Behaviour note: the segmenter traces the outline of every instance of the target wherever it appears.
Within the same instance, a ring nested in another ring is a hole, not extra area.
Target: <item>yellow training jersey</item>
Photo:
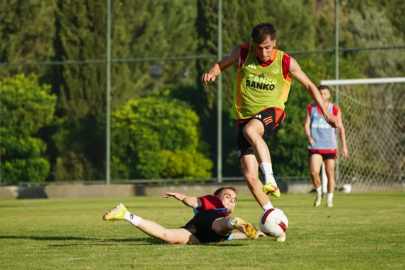
[[[243,66],[239,69],[234,82],[234,100],[231,113],[234,118],[239,119],[243,119],[250,118],[266,108],[273,107],[279,108],[284,110],[291,83],[284,78],[282,66],[283,56],[283,51],[273,49],[272,57],[274,60],[268,67],[261,67],[256,58],[253,44],[250,44],[249,52]]]

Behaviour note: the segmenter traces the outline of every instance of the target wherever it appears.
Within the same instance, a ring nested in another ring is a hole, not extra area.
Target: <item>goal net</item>
[[[336,186],[340,187],[344,184],[351,184],[353,191],[405,190],[405,77],[403,78],[367,79],[349,80],[324,80],[320,84],[330,86],[332,101],[340,107],[346,135],[347,146],[349,151],[349,156],[345,158],[338,154],[336,173]],[[341,148],[340,137],[337,135],[340,150]]]

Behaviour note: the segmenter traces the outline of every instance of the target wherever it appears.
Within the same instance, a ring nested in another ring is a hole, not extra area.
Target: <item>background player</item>
[[[320,205],[322,196],[322,190],[321,181],[319,176],[322,163],[324,161],[326,174],[328,179],[327,207],[333,207],[332,199],[335,186],[335,179],[334,174],[335,166],[335,162],[337,158],[337,145],[335,133],[335,130],[326,122],[322,112],[317,104],[313,102],[307,109],[304,129],[308,140],[309,156],[309,163],[312,181],[317,191],[317,196],[313,205],[316,207]],[[337,116],[339,122],[338,127],[342,145],[342,156],[345,157],[348,155],[348,151],[346,143],[345,130],[342,121],[341,113],[339,107],[329,102],[330,94],[330,90],[328,86],[321,85],[318,89],[324,101],[325,106],[330,114]]]

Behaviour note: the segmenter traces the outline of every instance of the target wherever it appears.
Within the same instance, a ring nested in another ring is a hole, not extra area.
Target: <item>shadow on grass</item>
[[[222,243],[207,243],[205,244],[201,244],[201,245],[213,247],[215,248],[216,247],[222,248],[227,247],[234,247],[247,246],[244,244],[238,244]]]
[[[82,237],[62,236],[1,236],[0,234],[0,239],[23,239],[45,241],[94,241],[100,243],[95,243],[92,245],[109,245],[113,245],[113,243],[137,243],[137,245],[171,245],[159,239],[149,237],[145,238],[108,238],[104,239],[100,238]],[[237,244],[223,243],[225,244],[217,243],[208,243],[206,244],[199,244],[205,246],[219,247],[238,246],[246,246],[243,244]],[[48,246],[57,247],[76,246],[80,244],[76,243],[74,244],[54,244]],[[110,244],[107,242],[111,242]]]
[[[27,239],[31,240],[48,241],[83,241],[116,242],[148,242],[151,244],[161,244],[166,243],[158,239],[150,238],[99,238],[83,237],[61,236],[0,236],[0,239]]]
[[[59,245],[47,245],[50,247],[65,247],[78,246],[78,244],[63,244]]]

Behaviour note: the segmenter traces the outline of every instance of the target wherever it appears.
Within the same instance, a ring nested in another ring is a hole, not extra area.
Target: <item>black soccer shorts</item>
[[[186,225],[181,227],[185,229],[194,235],[201,243],[218,242],[222,242],[228,239],[230,235],[224,236],[218,234],[212,230],[212,224],[217,218],[226,217],[227,213],[223,211],[219,210],[203,210],[195,215]]]
[[[264,139],[277,133],[281,127],[281,125],[286,116],[285,112],[279,108],[269,108],[262,111],[251,118],[244,120],[238,120],[238,142],[237,142],[239,157],[240,158],[245,155],[249,155],[254,154],[253,150],[251,145],[244,135],[243,132],[244,127],[248,124],[250,120],[255,119],[259,120],[264,126],[264,133],[262,137]]]

